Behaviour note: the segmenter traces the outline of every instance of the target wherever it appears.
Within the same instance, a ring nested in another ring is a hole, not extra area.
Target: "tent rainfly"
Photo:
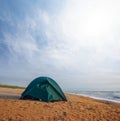
[[[60,101],[67,101],[67,100],[63,92],[58,84],[52,79],[48,77],[39,77],[35,79],[28,85],[28,86],[22,94],[20,99],[27,99],[38,100],[47,102]]]

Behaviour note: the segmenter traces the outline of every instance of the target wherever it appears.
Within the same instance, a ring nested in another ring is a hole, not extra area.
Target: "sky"
[[[99,90],[103,91],[107,90],[116,91],[120,91],[120,6],[120,0],[54,0],[0,0],[0,84],[6,84],[22,86],[26,86],[34,79],[40,76],[47,76],[53,78],[60,85],[62,89],[67,90]]]

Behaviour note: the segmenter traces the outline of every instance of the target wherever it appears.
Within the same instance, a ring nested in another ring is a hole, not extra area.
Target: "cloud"
[[[108,1],[84,1],[82,2],[78,0],[74,1],[72,0],[68,1],[66,0],[63,6],[62,2],[56,11],[52,10],[50,12],[48,8],[40,8],[37,4],[33,4],[34,8],[30,6],[29,7],[22,17],[14,13],[8,9],[6,11],[0,18],[3,23],[7,25],[8,28],[2,31],[3,38],[3,42],[9,52],[9,57],[6,62],[8,66],[11,70],[10,74],[8,73],[8,77],[14,77],[14,73],[17,77],[25,78],[28,80],[36,76],[42,75],[46,75],[51,76],[58,79],[61,84],[60,80],[64,80],[66,85],[70,79],[73,80],[77,83],[85,85],[90,83],[94,83],[95,85],[103,79],[106,74],[105,80],[107,84],[108,83],[112,73],[113,81],[115,77],[119,78],[119,76],[114,75],[120,70],[116,67],[119,66],[120,56],[119,52],[120,50],[120,41],[119,30],[120,26],[119,21],[120,20],[119,13],[118,0],[113,3]],[[4,74],[7,68],[6,66],[2,66],[4,71],[0,74],[5,76]],[[78,85],[71,81],[71,88],[74,84],[74,87]],[[26,10],[24,5],[23,13]],[[56,7],[54,5],[53,4],[52,8]],[[3,50],[6,51],[6,49]]]

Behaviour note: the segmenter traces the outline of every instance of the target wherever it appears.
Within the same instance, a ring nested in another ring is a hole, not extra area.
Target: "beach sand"
[[[0,88],[0,121],[120,121],[120,103],[116,103],[108,101],[103,101],[90,98],[82,96],[73,95],[71,94],[66,94],[67,100],[69,101],[65,102],[51,102],[49,103],[37,101],[23,100],[19,100],[19,98],[21,94],[23,91],[23,89],[16,89],[4,88]]]

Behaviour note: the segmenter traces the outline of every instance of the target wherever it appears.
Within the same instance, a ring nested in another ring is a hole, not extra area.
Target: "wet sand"
[[[70,94],[66,94],[67,100],[69,101],[65,102],[54,102],[49,103],[37,101],[23,100],[19,100],[19,98],[21,94],[23,91],[23,89],[16,89],[4,88],[0,88],[0,121],[120,121],[120,103],[116,103],[108,101],[104,101],[93,99],[86,97],[82,96],[78,96]]]

